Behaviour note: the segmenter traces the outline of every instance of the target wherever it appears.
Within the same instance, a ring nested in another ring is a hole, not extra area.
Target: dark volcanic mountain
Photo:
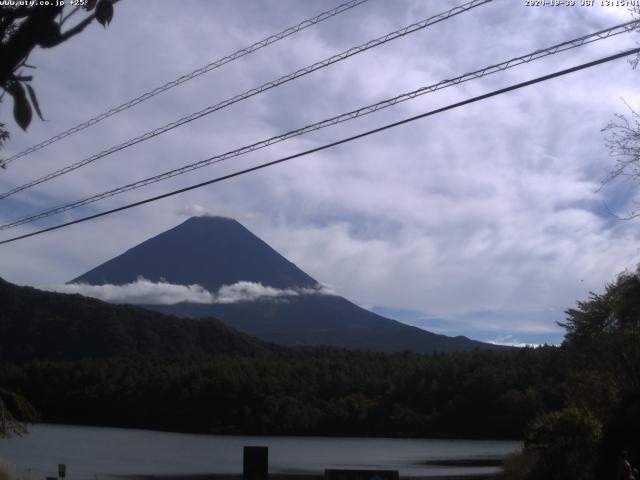
[[[316,286],[317,282],[266,244],[235,220],[222,217],[193,217],[183,223],[134,247],[115,258],[74,279],[70,283],[85,283],[94,285],[111,284],[118,285],[134,281],[140,276],[155,282],[162,281],[182,285],[197,284],[214,293],[222,286],[244,281],[257,282],[280,289],[295,287],[307,288]]]
[[[85,283],[94,285],[111,284],[121,285],[135,281],[140,277],[156,282],[160,281],[184,285],[199,284],[214,294],[223,286],[248,281],[279,289],[293,289],[298,291],[318,287],[318,282],[283,257],[235,220],[219,217],[193,217],[180,225],[142,243],[119,256],[74,279],[71,283]],[[395,351],[409,349],[419,352],[444,352],[498,347],[461,337],[450,337],[439,335],[380,316],[358,306],[339,296],[310,293],[230,303],[149,305],[148,308],[180,316],[219,318],[232,327],[261,339],[287,345],[322,345],[383,351]]]

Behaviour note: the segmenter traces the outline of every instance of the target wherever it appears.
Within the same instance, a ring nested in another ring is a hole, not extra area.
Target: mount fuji
[[[144,305],[150,309],[190,318],[215,317],[234,328],[263,340],[290,346],[322,345],[332,347],[378,351],[400,351],[408,349],[424,353],[503,348],[472,340],[464,336],[451,337],[437,334],[381,316],[358,306],[346,299],[325,289],[314,279],[289,261],[235,220],[223,217],[192,217],[183,223],[140,244],[72,280],[70,284],[117,287],[133,286],[142,279],[149,284],[198,288],[201,295],[197,301],[162,302]]]

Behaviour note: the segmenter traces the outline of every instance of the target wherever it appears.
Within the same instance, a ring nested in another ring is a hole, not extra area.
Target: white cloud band
[[[199,285],[181,285],[164,282],[155,282],[139,277],[135,282],[119,285],[110,284],[98,285],[79,283],[51,286],[42,289],[62,293],[80,294],[113,303],[146,304],[170,305],[184,302],[202,304],[228,304],[306,295],[322,295],[333,294],[328,288],[319,285],[315,288],[299,288],[279,289],[254,282],[242,281],[229,285],[223,285],[217,292],[212,293]]]

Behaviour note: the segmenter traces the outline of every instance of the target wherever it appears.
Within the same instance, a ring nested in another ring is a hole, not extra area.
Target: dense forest
[[[164,357],[140,356],[82,360],[74,362],[38,361],[21,364],[3,364],[0,369],[0,384],[23,393],[47,421],[85,424],[126,426],[185,431],[230,433],[363,435],[449,437],[488,437],[519,438],[527,422],[548,405],[562,405],[562,395],[556,387],[563,377],[562,356],[557,348],[540,350],[525,349],[517,352],[481,352],[443,355],[389,354],[316,349],[249,356],[224,354],[220,355]]]
[[[378,353],[320,348],[291,349],[263,343],[234,331],[215,320],[183,320],[127,306],[115,306],[77,296],[47,293],[2,282],[0,288],[5,306],[0,314],[0,385],[29,399],[43,421],[219,433],[306,434],[489,438],[525,438],[525,451],[505,464],[505,478],[560,479],[633,478],[620,475],[640,464],[640,278],[637,272],[620,275],[601,295],[594,295],[567,312],[566,339],[563,346],[440,354]]]

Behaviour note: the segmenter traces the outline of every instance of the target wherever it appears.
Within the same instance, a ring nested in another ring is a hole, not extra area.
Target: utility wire
[[[577,38],[487,67],[447,80],[428,86],[370,105],[276,136],[218,155],[122,186],[79,200],[43,211],[0,226],[0,230],[4,230],[28,223],[92,203],[110,197],[198,169],[255,151],[300,135],[351,120],[395,105],[402,102],[413,99],[419,96],[498,72],[551,55],[636,28],[633,21],[624,24]],[[634,23],[639,24],[640,20]]]
[[[343,60],[396,39],[418,31],[492,1],[493,0],[473,0],[464,4],[382,36],[356,47],[352,48],[272,81],[189,115],[113,147],[91,156],[4,193],[0,195],[0,199],[6,198],[16,193],[57,177],[94,162],[99,159],[157,136],[207,115],[286,83]]]
[[[362,138],[405,124],[479,101],[575,72],[634,54],[640,53],[640,48],[636,48],[613,55],[601,58],[597,60],[576,66],[497,90],[418,115],[327,144],[272,161],[183,188],[96,214],[26,234],[0,241],[0,245],[9,243],[90,220],[173,196],[205,186],[243,175],[330,148]]]
[[[41,149],[73,134],[83,130],[104,120],[122,111],[130,108],[170,89],[254,52],[288,37],[305,29],[369,1],[370,0],[351,0],[334,8],[270,36],[251,45],[219,59],[141,95],[75,126],[16,154],[4,160],[0,160],[0,165],[6,165],[18,159]]]

